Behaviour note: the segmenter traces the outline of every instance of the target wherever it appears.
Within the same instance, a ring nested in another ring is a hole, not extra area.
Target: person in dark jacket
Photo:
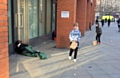
[[[104,25],[104,20],[102,18],[101,22],[103,28]]]
[[[32,48],[30,45],[22,43],[22,41],[21,40],[17,40],[15,43],[15,52],[19,54],[32,57],[36,57],[40,55],[40,52],[37,51],[33,49]]]
[[[105,18],[105,24],[107,22],[107,18]]]
[[[96,19],[96,23],[99,23],[98,19]]]
[[[101,42],[100,38],[102,33],[102,29],[100,28],[98,23],[96,23],[96,36],[97,44],[100,44]]]
[[[117,20],[118,26],[118,32],[120,32],[120,17],[118,21]]]
[[[110,27],[111,20],[109,18],[108,21],[108,27]]]

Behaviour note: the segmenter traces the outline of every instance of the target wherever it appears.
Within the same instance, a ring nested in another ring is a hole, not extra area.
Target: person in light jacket
[[[75,48],[77,49],[70,49],[69,56],[69,60],[71,60],[71,57],[74,50],[74,62],[78,61],[76,60],[77,56],[78,48],[81,35],[81,33],[78,26],[78,23],[74,23],[73,25],[73,29],[70,33],[69,35],[70,43],[70,44],[74,41],[78,43],[77,47]]]

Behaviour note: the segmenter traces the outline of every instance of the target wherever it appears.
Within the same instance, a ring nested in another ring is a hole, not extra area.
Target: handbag
[[[78,44],[77,42],[73,41],[70,46],[71,49],[76,49],[76,48]]]
[[[97,41],[95,40],[93,40],[93,45],[97,45]]]

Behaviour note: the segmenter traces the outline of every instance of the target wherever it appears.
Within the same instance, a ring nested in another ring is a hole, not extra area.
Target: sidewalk
[[[102,28],[103,32],[101,40],[102,40],[102,43],[99,45],[93,46],[92,43],[95,37],[95,31],[93,26],[92,31],[87,31],[84,37],[83,36],[80,43],[80,47],[78,55],[77,62],[75,63],[74,64],[73,60],[68,60],[68,55],[69,49],[59,49],[55,48],[55,42],[53,41],[45,42],[42,44],[36,47],[33,48],[44,52],[48,55],[48,59],[46,60],[39,60],[39,58],[34,58],[22,56],[17,54],[10,56],[10,78],[120,78],[120,34],[117,29],[117,25],[114,23],[113,22],[109,28],[107,25],[107,24]]]

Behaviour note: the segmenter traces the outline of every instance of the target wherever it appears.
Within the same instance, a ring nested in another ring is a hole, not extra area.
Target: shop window
[[[52,28],[51,27],[51,0],[46,0],[46,34],[49,34],[50,33]]]
[[[9,44],[13,43],[12,42],[12,30],[11,17],[11,0],[8,0],[8,18],[9,30]]]
[[[29,38],[33,38],[38,37],[38,7],[37,6],[38,2],[37,4],[38,0],[27,0],[29,1],[28,4],[29,8],[28,6],[29,10],[28,8],[29,12],[28,10],[29,22],[28,25],[29,23]]]
[[[45,0],[39,0],[39,36],[44,36],[45,34]]]

